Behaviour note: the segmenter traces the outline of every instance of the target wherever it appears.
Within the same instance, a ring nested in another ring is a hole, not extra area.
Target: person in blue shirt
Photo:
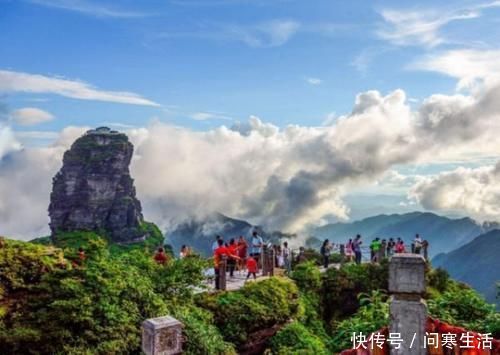
[[[251,253],[250,255],[256,260],[259,265],[262,252],[263,244],[263,240],[258,234],[255,230],[252,235],[251,244]]]

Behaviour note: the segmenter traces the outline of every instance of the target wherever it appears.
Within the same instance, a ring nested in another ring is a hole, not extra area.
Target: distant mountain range
[[[447,270],[452,278],[467,283],[485,296],[488,301],[494,303],[499,307],[500,303],[496,297],[497,291],[496,286],[496,282],[500,282],[500,230],[493,230],[479,236],[461,247],[448,253],[437,255],[432,261],[433,267],[441,267]]]
[[[454,219],[426,212],[413,212],[404,214],[378,215],[350,223],[335,223],[316,228],[310,233],[317,239],[322,240],[327,238],[336,243],[344,243],[357,234],[361,234],[367,245],[372,238],[378,237],[383,238],[400,237],[407,243],[411,243],[417,232],[430,243],[429,252],[431,256],[451,251],[469,242],[478,236],[495,228],[500,228],[499,223],[485,223],[481,224],[470,218],[464,218]]]
[[[319,247],[321,241],[327,238],[334,243],[344,243],[357,234],[361,234],[367,245],[375,237],[387,238],[392,237],[401,237],[409,245],[417,233],[430,242],[429,253],[431,257],[441,253],[447,253],[468,243],[478,236],[494,229],[500,229],[500,225],[496,223],[480,223],[470,218],[450,218],[426,212],[411,212],[403,214],[378,215],[349,223],[335,223],[316,228],[310,231],[311,237],[307,240],[307,245],[313,247]],[[243,220],[231,218],[219,213],[214,213],[205,217],[189,219],[166,232],[166,243],[170,244],[177,253],[184,244],[205,256],[211,255],[211,247],[216,235],[221,235],[227,240],[242,235],[249,238],[254,230],[258,230],[266,241],[277,242],[281,239],[293,239],[295,235],[285,234],[277,231],[270,233],[259,226],[255,226]]]
[[[280,238],[286,238],[288,239],[296,237],[292,234],[285,234],[277,231],[270,233],[265,231],[262,227],[252,225],[245,221],[231,218],[219,213],[215,213],[203,218],[196,218],[188,220],[186,222],[179,224],[173,229],[165,233],[166,237],[166,243],[171,245],[177,254],[183,244],[189,246],[197,252],[205,256],[211,255],[211,248],[212,244],[215,240],[216,235],[222,236],[225,241],[243,236],[249,241],[253,231],[257,231],[263,238],[267,242],[279,243]]]

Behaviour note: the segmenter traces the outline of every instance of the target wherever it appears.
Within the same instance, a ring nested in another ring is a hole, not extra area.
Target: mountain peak
[[[62,169],[54,176],[49,210],[50,226],[54,238],[58,232],[87,231],[103,232],[116,242],[132,242],[143,237],[144,233],[141,229],[141,224],[143,220],[140,203],[136,196],[135,188],[129,170],[129,166],[133,152],[133,147],[125,134],[113,131],[106,127],[88,131],[74,142],[70,149],[64,153]]]

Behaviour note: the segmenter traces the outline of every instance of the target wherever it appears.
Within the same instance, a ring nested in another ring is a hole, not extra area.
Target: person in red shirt
[[[214,250],[214,263],[215,283],[215,287],[218,291],[220,288],[220,264],[223,257],[223,256],[227,257],[229,253],[227,249],[224,245],[224,243],[222,239],[217,239],[217,243],[218,247]]]
[[[81,246],[79,249],[79,258],[82,262],[83,261],[86,259],[86,255],[84,250]]]
[[[230,277],[234,277],[234,272],[236,265],[238,259],[239,261],[238,250],[238,245],[235,241],[234,239],[235,238],[231,239],[229,244],[227,248],[228,252],[228,265],[229,269]]]
[[[247,253],[248,245],[247,241],[245,240],[243,236],[240,236],[238,242],[238,255],[240,259],[238,263],[239,268],[237,269],[242,270],[243,270],[245,266],[245,261],[247,257]]]
[[[396,245],[395,249],[396,253],[405,253],[405,246],[403,241],[401,239]]]
[[[154,260],[159,264],[164,265],[168,260],[168,258],[164,251],[164,250],[161,246],[157,251],[154,256]]]
[[[248,272],[246,279],[247,279],[247,281],[251,274],[252,276],[253,274],[253,278],[256,279],[256,274],[258,271],[257,261],[251,256],[246,259],[246,265]]]

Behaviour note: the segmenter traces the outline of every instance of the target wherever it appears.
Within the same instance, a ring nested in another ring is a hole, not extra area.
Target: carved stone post
[[[266,276],[268,272],[268,250],[267,245],[264,245],[262,251],[261,258],[262,272],[262,276]]]
[[[226,280],[227,280],[226,274],[227,262],[227,257],[226,255],[222,255],[221,258],[219,265],[219,289],[222,290],[226,290],[226,286],[227,284]]]
[[[274,276],[275,258],[275,252],[274,248],[272,248],[269,250],[268,263],[268,276]]]
[[[182,343],[183,339],[182,334],[182,330],[183,324],[173,317],[168,316],[150,319],[143,322],[142,327],[142,349],[146,355],[173,355],[182,353]]]
[[[424,337],[426,328],[427,312],[427,308],[421,296],[425,289],[425,262],[422,256],[413,254],[396,254],[390,259],[389,270],[389,292],[391,293],[390,306],[390,333],[395,333],[401,336],[403,340],[399,349],[396,349],[395,342],[391,345],[390,355],[426,355],[426,350],[424,346]]]
[[[262,276],[268,275],[267,274],[267,255],[268,249],[267,245],[263,245],[262,250],[262,252],[260,256],[260,262],[259,260],[260,265],[259,265],[262,270]]]

